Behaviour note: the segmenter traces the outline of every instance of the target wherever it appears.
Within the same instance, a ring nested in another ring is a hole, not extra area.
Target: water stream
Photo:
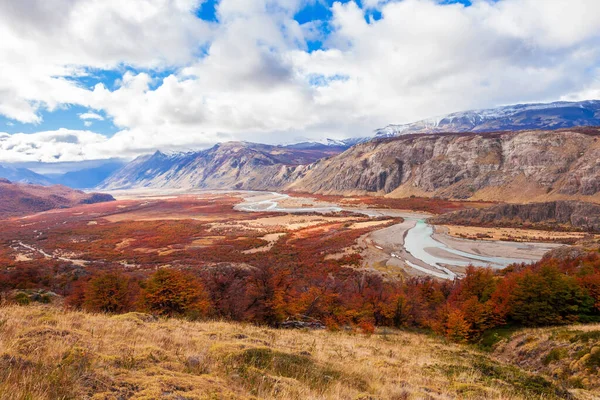
[[[409,230],[406,235],[404,245],[405,249],[414,257],[424,262],[429,265],[440,267],[445,264],[446,265],[461,266],[465,267],[469,265],[484,267],[488,266],[496,268],[503,268],[511,264],[516,263],[527,262],[528,260],[500,257],[484,256],[466,252],[452,248],[438,241],[433,238],[433,227],[421,219],[418,219],[414,227]],[[436,249],[468,259],[468,261],[460,261],[460,260],[433,255],[430,251],[426,251],[426,249]]]

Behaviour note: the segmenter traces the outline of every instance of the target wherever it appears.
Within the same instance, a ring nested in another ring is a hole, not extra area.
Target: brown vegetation
[[[92,210],[65,210],[28,218],[25,225],[22,220],[8,221],[0,237],[5,246],[0,254],[0,290],[46,289],[67,297],[67,304],[77,308],[107,312],[149,311],[157,315],[177,315],[197,318],[209,316],[278,326],[286,320],[304,318],[319,320],[332,329],[347,326],[358,326],[367,331],[374,326],[413,327],[430,329],[458,341],[479,341],[488,330],[507,324],[533,326],[596,320],[600,317],[598,280],[600,275],[600,256],[595,252],[571,260],[546,259],[531,266],[513,266],[499,273],[471,267],[461,282],[439,282],[428,279],[393,280],[373,272],[360,269],[360,251],[353,249],[358,238],[382,225],[364,224],[368,219],[360,215],[320,216],[309,225],[299,225],[296,230],[282,231],[280,225],[255,224],[271,217],[268,213],[240,213],[232,210],[235,202],[226,196],[221,203],[213,197],[205,199],[176,198],[152,203],[136,201],[97,206]],[[127,215],[138,217],[144,212],[156,213],[171,208],[194,219],[162,220],[126,220]],[[271,244],[262,238],[271,232],[280,234]],[[110,222],[105,217],[117,213],[124,219],[118,222]],[[91,217],[98,224],[88,225]],[[18,258],[25,251],[28,259]],[[383,220],[384,226],[395,221]]]
[[[368,342],[373,355],[346,355],[353,365],[343,368],[339,361],[358,344],[342,334],[316,333],[308,339],[298,333],[277,333],[268,329],[222,324],[191,325],[180,321],[151,322],[168,315],[192,319],[219,319],[279,327],[294,321],[315,321],[333,331],[357,331],[368,335],[391,329],[416,329],[434,332],[456,342],[488,344],[495,331],[509,327],[560,325],[600,320],[600,254],[595,252],[563,258],[548,257],[533,265],[514,265],[502,271],[468,268],[464,280],[443,283],[430,279],[394,279],[360,268],[360,251],[353,251],[357,238],[398,220],[386,219],[375,225],[362,215],[349,214],[302,217],[308,219],[291,230],[268,222],[275,214],[234,212],[237,199],[226,194],[155,200],[129,200],[54,211],[20,219],[5,220],[0,235],[0,293],[8,304],[47,303],[60,294],[67,308],[124,316],[95,316],[35,307],[29,317],[12,306],[0,311],[0,342],[7,350],[0,360],[10,367],[11,374],[0,379],[0,392],[43,398],[75,398],[95,393],[116,397],[187,396],[193,398],[208,395],[214,386],[216,396],[356,398],[367,396],[410,398],[413,393],[436,396],[508,398],[563,397],[564,389],[514,369],[506,370],[461,346],[443,345],[457,351],[448,356],[439,344],[434,352],[434,365],[421,361],[408,365],[399,347],[403,343],[418,348],[419,339],[441,344],[438,339],[394,333],[400,342]],[[265,346],[257,336],[247,343],[228,338],[224,348],[202,332],[236,329],[290,338],[283,347]],[[344,350],[330,350],[324,344],[318,353],[294,346],[293,342],[323,340],[327,343],[344,343]],[[417,369],[421,375],[398,382],[398,375]],[[155,219],[167,209],[170,217],[176,209],[177,219]],[[596,381],[588,380],[576,385],[595,390]],[[24,319],[39,321],[23,333]],[[279,234],[272,243],[264,239],[270,232]],[[107,348],[111,340],[122,345],[120,349]],[[590,349],[588,360],[593,364],[597,353]],[[31,375],[43,378],[37,386]],[[312,353],[298,358],[299,351]],[[575,383],[562,380],[571,389]],[[211,361],[197,361],[205,355]],[[382,355],[380,348],[393,353]]]

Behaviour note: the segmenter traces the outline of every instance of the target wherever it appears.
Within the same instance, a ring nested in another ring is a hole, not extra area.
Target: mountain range
[[[413,195],[451,198],[524,201],[532,199],[546,200],[590,198],[594,202],[600,189],[600,151],[598,147],[598,129],[588,126],[600,126],[600,100],[579,102],[559,102],[544,104],[525,104],[456,113],[403,125],[390,125],[376,131],[374,136],[341,140],[330,139],[277,146],[244,142],[226,142],[202,151],[178,153],[157,151],[153,154],[141,156],[124,166],[117,161],[60,175],[41,175],[23,168],[0,167],[0,176],[16,181],[47,185],[58,183],[78,188],[95,186],[100,190],[151,188],[275,190],[291,190],[331,194],[370,194],[397,197]]]
[[[78,163],[74,166],[74,170],[63,172],[59,172],[37,173],[28,168],[8,164],[0,165],[0,178],[8,179],[13,182],[24,183],[48,186],[51,185],[62,185],[77,189],[89,189],[96,186],[126,164],[124,161],[116,160],[103,160],[91,163]]]
[[[535,129],[542,130],[550,130],[583,126],[600,126],[600,100],[590,100],[578,102],[560,102],[511,105],[488,109],[464,111],[427,119],[408,124],[390,125],[375,131],[375,137],[390,137],[408,134],[416,134],[450,132],[483,132],[529,130]]]
[[[97,188],[102,190],[126,189],[143,187],[166,188],[243,189],[248,190],[263,190],[279,188],[286,183],[292,183],[306,169],[312,164],[324,158],[344,152],[345,147],[324,145],[316,146],[301,145],[291,146],[275,146],[243,142],[227,142],[199,152],[179,153],[168,154],[158,151],[151,155],[139,157],[104,181]]]
[[[529,131],[494,133],[467,133],[414,135],[377,139],[356,145],[343,152],[334,155],[302,150],[288,150],[284,152],[279,147],[240,142],[224,143],[202,152],[168,155],[158,152],[150,156],[138,158],[102,183],[97,189],[107,190],[141,188],[182,188],[264,190],[291,191],[343,195],[378,195],[392,197],[418,196],[520,202],[565,199],[582,199],[594,202],[600,202],[600,128],[573,128],[554,131]]]

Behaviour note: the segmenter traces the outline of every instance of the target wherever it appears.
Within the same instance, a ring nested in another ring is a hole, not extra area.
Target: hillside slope
[[[87,193],[58,185],[50,186],[43,186],[13,183],[8,180],[0,178],[0,217],[5,217],[29,214],[59,208],[65,208],[74,206],[80,204],[90,204],[115,200],[112,196],[106,194],[94,193]]]
[[[557,199],[578,199],[596,202],[600,201],[600,128],[581,128],[570,130],[548,131],[535,131],[477,134],[470,133],[458,134],[413,135],[373,141],[357,145],[341,154],[316,163],[304,177],[286,188],[292,190],[325,194],[374,194],[395,197],[419,196],[523,202]]]
[[[594,394],[589,398],[598,398],[600,394],[600,324],[593,325],[573,326],[555,328],[529,329],[518,331],[496,345],[494,349],[494,356],[500,361],[510,363],[528,371],[554,377],[555,381],[568,387],[593,389]]]
[[[0,399],[24,398],[47,399],[65,398],[200,399],[210,398],[353,399],[451,399],[455,398],[526,399],[592,398],[598,394],[596,383],[585,365],[577,371],[578,385],[586,389],[562,388],[563,381],[528,372],[500,360],[493,354],[488,354],[463,345],[451,344],[429,335],[390,330],[378,332],[373,336],[322,331],[277,330],[249,325],[217,322],[192,323],[181,320],[157,320],[148,315],[135,313],[113,316],[66,312],[52,306],[0,306]],[[590,332],[598,333],[598,328],[589,328]],[[504,350],[498,354],[503,357],[509,352]],[[545,330],[548,336],[556,330]]]

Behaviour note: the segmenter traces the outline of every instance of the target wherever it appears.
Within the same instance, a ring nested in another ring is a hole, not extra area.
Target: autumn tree
[[[512,286],[512,290],[509,294],[509,310],[508,315],[513,321],[526,326],[536,326],[566,324],[576,321],[579,315],[590,312],[593,305],[593,301],[578,283],[575,277],[564,274],[554,265],[543,265],[537,269],[529,269],[505,278],[505,284]]]
[[[456,342],[465,342],[469,337],[469,331],[470,327],[468,323],[465,319],[465,315],[461,310],[457,309],[449,309],[447,313],[447,318],[445,322],[445,336],[449,339]]]
[[[82,286],[83,301],[82,306],[85,310],[95,312],[119,313],[128,311],[133,308],[135,293],[135,283],[128,277],[119,273],[106,272],[108,273],[102,273],[91,278],[87,283]]]
[[[503,315],[495,313],[495,309],[494,304],[491,299],[496,289],[496,278],[492,270],[488,268],[477,268],[470,265],[466,270],[465,277],[458,282],[452,291],[449,297],[448,302],[453,308],[460,309],[465,320],[469,327],[469,339],[474,340],[478,338],[488,329],[503,322]]]
[[[144,285],[141,297],[141,303],[143,308],[148,311],[155,314],[171,317],[175,316],[184,317],[195,319],[207,316],[210,310],[210,301],[202,283],[193,274],[172,269],[160,269],[148,278]]]
[[[588,294],[593,300],[596,313],[600,315],[600,272],[592,274],[588,274],[581,276],[578,280],[580,285],[586,290]]]

